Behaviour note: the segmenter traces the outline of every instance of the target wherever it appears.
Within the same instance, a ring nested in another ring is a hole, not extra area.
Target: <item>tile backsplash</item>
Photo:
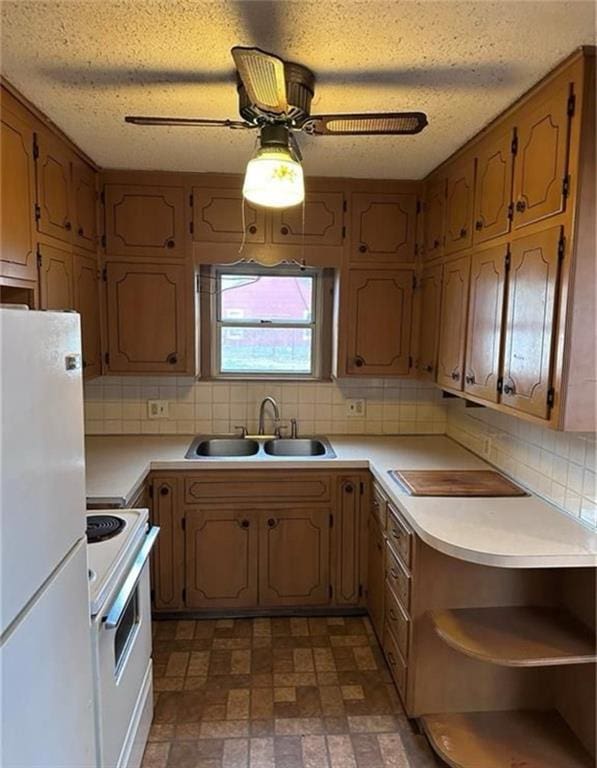
[[[448,411],[447,434],[454,439],[536,493],[576,518],[586,526],[597,529],[596,456],[596,435],[592,433],[567,433],[557,432],[486,408],[466,408],[463,400],[449,400]]]
[[[289,424],[291,418],[297,418],[300,433],[307,434],[445,434],[447,411],[439,390],[434,386],[410,380],[399,381],[378,379],[365,382],[342,381],[325,383],[255,382],[198,382],[191,378],[181,377],[174,379],[143,377],[103,377],[85,384],[85,425],[87,434],[226,434],[234,431],[235,425],[246,425],[250,432],[256,432],[259,404],[266,395],[272,395],[279,403],[282,424]],[[167,400],[169,404],[168,418],[148,419],[147,400]],[[347,416],[347,399],[365,399],[365,413],[363,417]]]

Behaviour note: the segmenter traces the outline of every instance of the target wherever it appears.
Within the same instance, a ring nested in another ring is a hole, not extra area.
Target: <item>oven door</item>
[[[160,529],[153,526],[146,535],[142,545],[114,600],[102,617],[97,628],[98,717],[101,765],[119,767],[124,756],[123,750],[128,740],[128,732],[141,691],[151,656],[151,615],[150,600],[149,555]]]

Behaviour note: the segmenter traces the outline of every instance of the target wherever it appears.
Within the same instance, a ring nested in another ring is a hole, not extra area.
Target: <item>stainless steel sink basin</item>
[[[279,438],[266,441],[264,445],[264,450],[267,455],[274,456],[301,457],[335,457],[335,454],[327,441],[321,438]]]
[[[205,438],[201,437],[192,442],[185,458],[234,457],[243,457],[254,456],[259,452],[260,446],[258,442],[252,439],[229,437],[211,437]]]

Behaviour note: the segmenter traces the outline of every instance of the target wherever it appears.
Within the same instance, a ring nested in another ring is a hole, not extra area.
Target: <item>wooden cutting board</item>
[[[391,470],[390,475],[402,485],[409,495],[416,496],[455,496],[490,497],[527,496],[526,492],[521,488],[497,472],[489,470]]]

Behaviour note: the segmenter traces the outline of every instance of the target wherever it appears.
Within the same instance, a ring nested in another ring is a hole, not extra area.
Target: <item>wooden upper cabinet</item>
[[[556,299],[560,258],[561,227],[555,227],[514,241],[511,245],[511,259],[507,288],[507,319],[505,333],[502,403],[522,412],[546,419],[549,415],[549,402],[550,379],[555,329]]]
[[[507,246],[499,246],[473,254],[471,265],[470,290],[466,352],[465,382],[464,391],[492,402],[497,402],[504,301],[504,286],[508,254]]]
[[[415,261],[416,205],[416,195],[412,193],[397,194],[369,193],[353,193],[351,197],[351,238],[350,261],[360,265],[372,264],[391,265]]]
[[[187,284],[185,267],[181,265],[109,262],[106,266],[109,369],[111,373],[144,372],[169,373],[186,372],[188,368],[187,353]]]
[[[185,195],[182,187],[110,184],[105,186],[105,216],[106,252],[111,255],[150,257],[183,257],[185,253],[186,232],[185,221]]]
[[[271,213],[272,221],[272,242],[279,245],[290,244],[294,245],[341,246],[343,241],[344,197],[341,192],[306,192],[303,213],[303,204],[282,210],[273,209]]]
[[[441,301],[442,273],[442,264],[425,268],[419,281],[420,317],[420,329],[417,362],[417,369],[420,378],[434,380],[436,376],[439,335],[439,328]]]
[[[424,207],[424,242],[423,247],[425,260],[433,259],[442,255],[444,246],[444,231],[446,204],[446,181],[445,176],[429,180],[426,189]]]
[[[453,389],[463,389],[463,378],[467,315],[470,257],[462,257],[444,265],[442,288],[442,295],[440,321],[440,332],[438,360],[437,384]]]
[[[0,183],[2,227],[0,233],[0,275],[23,280],[35,281],[37,277],[37,265],[35,243],[35,189],[34,134],[30,125],[3,106],[1,116],[1,166]]]
[[[474,203],[474,227],[473,242],[477,244],[507,234],[510,230],[512,211],[513,130],[509,128],[488,135],[479,145],[476,152],[477,162],[476,183]]]
[[[330,508],[301,507],[273,509],[264,512],[260,525],[259,546],[259,602],[261,606],[295,606],[324,605],[330,603]]]
[[[151,561],[152,589],[154,596],[154,609],[160,611],[169,611],[180,610],[184,608],[183,592],[185,584],[184,537],[182,522],[182,507],[180,493],[180,479],[175,476],[155,476],[152,483],[153,489],[151,505],[151,522],[160,527],[160,534],[152,552]]]
[[[43,132],[38,135],[37,188],[38,210],[37,215],[38,219],[37,226],[40,233],[51,236],[66,242],[71,242],[73,225],[72,220],[71,165],[72,155],[58,139],[47,133]]]
[[[201,187],[195,187],[192,192],[193,198],[193,241],[216,243],[241,243],[243,238],[243,208],[244,210],[245,241],[249,243],[266,243],[266,216],[265,209],[255,207],[244,201],[240,189]]]
[[[231,509],[202,509],[186,511],[186,541],[185,545],[186,579],[186,608],[205,609],[224,609],[255,608],[258,602],[257,581],[258,513]]]
[[[75,159],[72,164],[72,185],[73,199],[72,203],[73,213],[73,242],[80,247],[95,252],[97,248],[97,176],[94,170],[81,161]]]
[[[446,211],[445,218],[445,253],[452,253],[471,247],[473,240],[473,218],[475,171],[475,157],[468,154],[447,171]]]
[[[73,260],[72,251],[40,243],[39,251],[40,308],[50,310],[65,310],[74,308],[73,281]]]
[[[99,298],[99,274],[95,257],[85,256],[76,253],[73,257],[74,262],[73,275],[74,299],[74,308],[80,313],[82,344],[83,374],[85,378],[91,378],[101,375],[100,321]]]
[[[346,336],[347,351],[346,374],[386,376],[409,374],[410,365],[410,343],[412,320],[412,307],[414,272],[410,270],[354,270],[350,271],[344,324]]]
[[[570,86],[567,81],[556,88],[550,87],[543,89],[538,96],[521,109],[516,121],[517,131],[517,154],[515,160],[514,185],[513,197],[514,201],[513,225],[516,229],[564,211],[565,203],[564,184],[567,174],[568,137],[570,120],[569,111]]]

